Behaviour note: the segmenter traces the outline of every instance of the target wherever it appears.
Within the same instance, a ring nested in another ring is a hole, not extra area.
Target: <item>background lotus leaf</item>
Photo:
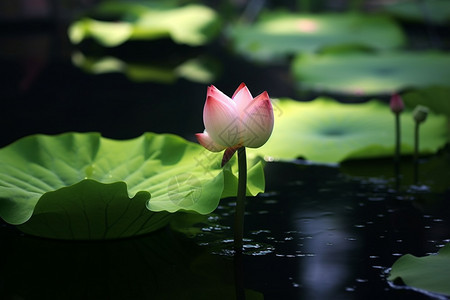
[[[444,87],[434,86],[432,87],[409,91],[401,95],[406,105],[412,108],[418,105],[422,105],[426,106],[433,111],[440,114],[444,114],[450,117],[450,101],[448,101],[450,93],[450,87]]]
[[[131,3],[111,2],[99,7],[97,13],[106,18],[114,16],[120,12],[117,21],[105,21],[87,17],[81,19],[71,24],[68,31],[69,37],[73,44],[77,44],[87,38],[92,38],[104,46],[109,47],[117,46],[129,40],[137,39],[140,40],[151,40],[163,38],[171,38],[175,43],[197,46],[205,44],[218,33],[219,25],[219,16],[215,11],[208,7],[194,4],[178,7],[173,7],[161,5],[144,5],[140,3]]]
[[[274,102],[275,110],[275,121],[274,130],[271,137],[267,143],[256,151],[261,154],[276,159],[285,159],[290,160],[300,157],[316,162],[327,163],[336,163],[350,159],[389,156],[393,155],[395,143],[394,116],[391,112],[388,105],[374,100],[358,104],[343,104],[328,98],[319,98],[309,102],[300,102],[288,99],[283,99]],[[446,117],[431,113],[426,122],[421,125],[420,132],[420,153],[433,153],[446,144]],[[402,154],[412,154],[414,145],[413,133],[415,129],[411,111],[406,111],[401,114],[402,144]]]
[[[401,282],[409,286],[420,289],[442,294],[450,295],[450,270],[449,266],[450,264],[450,244],[446,244],[436,255],[430,255],[423,257],[417,257],[410,254],[402,255],[393,265],[388,280],[395,282],[401,280]]]
[[[68,133],[55,136],[35,135],[24,138],[0,150],[0,216],[9,223],[19,225],[22,230],[31,234],[55,238],[78,239],[99,239],[125,237],[144,233],[155,230],[167,224],[169,213],[181,210],[207,214],[216,208],[221,197],[234,196],[237,190],[236,159],[221,169],[221,154],[209,152],[199,145],[185,140],[174,135],[147,133],[135,139],[121,141],[104,138],[96,133]],[[264,190],[263,166],[257,160],[249,161],[249,174],[248,195],[255,195]]]
[[[384,10],[389,13],[401,18],[408,20],[421,21],[425,23],[430,22],[443,25],[450,20],[450,7],[447,0],[428,0],[420,2],[410,1],[386,2],[384,5]]]
[[[407,107],[413,108],[418,105],[423,105],[427,107],[433,111],[440,114],[445,114],[447,117],[447,127],[449,130],[449,135],[448,137],[450,141],[450,103],[449,99],[450,91],[450,87],[439,87],[435,86],[431,87],[422,89],[409,91],[401,95]]]
[[[296,14],[285,12],[279,12],[271,13],[267,12],[254,24],[242,24],[236,25],[232,28],[231,35],[235,50],[251,59],[260,60],[271,60],[302,52],[314,52],[324,47],[342,45],[354,45],[381,50],[396,48],[402,45],[404,41],[403,33],[397,25],[387,17],[352,13],[328,14]]]
[[[425,52],[421,53],[411,52],[388,52],[379,54],[367,53],[349,53],[314,55],[298,55],[292,64],[293,72],[301,88],[338,93],[358,95],[391,94],[406,88],[436,85],[450,86],[450,55],[438,52]]]

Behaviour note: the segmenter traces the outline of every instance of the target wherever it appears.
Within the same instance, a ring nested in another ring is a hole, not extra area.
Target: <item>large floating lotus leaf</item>
[[[137,235],[155,230],[166,224],[170,213],[181,210],[207,214],[216,208],[220,198],[235,195],[231,192],[237,190],[235,160],[221,169],[221,155],[209,152],[199,145],[173,135],[147,133],[135,139],[121,141],[104,138],[96,133],[67,133],[55,136],[35,135],[24,138],[0,150],[0,216],[9,223],[17,225],[24,231],[36,235],[54,238],[71,239],[93,239],[116,238]],[[264,190],[264,182],[262,164],[257,160],[249,161],[249,174],[248,195],[255,195]]]
[[[403,1],[388,3],[384,5],[384,10],[394,15],[405,19],[425,22],[423,23],[432,22],[438,24],[443,24],[450,20],[450,6],[448,0],[428,0],[423,2],[407,1]]]
[[[400,281],[408,286],[432,292],[443,294],[450,295],[450,267],[450,244],[448,244],[441,249],[437,255],[431,255],[423,257],[417,257],[410,254],[402,255],[393,265],[388,280],[395,282]]]
[[[314,52],[324,47],[333,46],[352,45],[377,49],[381,50],[395,48],[403,44],[404,37],[398,26],[388,18],[381,16],[354,14],[294,14],[285,12],[265,13],[255,24],[238,24],[232,30],[232,38],[236,50],[252,59],[261,60],[270,60],[302,52]]]
[[[145,82],[149,81],[153,82],[172,83],[176,81],[179,76],[195,82],[206,83],[213,81],[215,77],[214,62],[206,58],[200,57],[187,60],[176,66],[166,66],[159,64],[152,64],[148,63],[144,64],[128,63],[112,56],[107,56],[100,58],[93,58],[84,56],[81,52],[75,52],[72,57],[73,63],[87,72],[95,74],[102,74],[116,72],[123,73],[131,80],[139,82]]]
[[[169,212],[155,213],[145,209],[147,203],[150,199],[150,193],[142,191],[138,193],[131,199],[129,198],[126,183],[120,182],[105,184],[87,179],[74,185],[43,194],[34,208],[33,217],[25,223],[18,227],[23,231],[34,235],[64,239],[104,239],[137,235],[153,231],[167,224],[170,216]],[[71,235],[68,236],[68,229]]]
[[[262,155],[276,159],[289,160],[302,157],[312,161],[324,163],[335,163],[350,159],[377,157],[394,155],[395,139],[394,116],[391,112],[388,105],[374,100],[365,103],[355,104],[343,104],[328,98],[319,98],[310,102],[301,102],[285,99],[274,101],[275,111],[274,129],[271,137],[267,143],[256,151]],[[446,144],[446,120],[445,116],[430,114],[426,122],[421,125],[420,136],[420,153],[433,153]],[[414,122],[410,111],[406,111],[401,114],[402,144],[402,154],[409,154],[413,152],[414,144],[413,134],[414,130]]]
[[[174,42],[194,46],[202,45],[206,43],[218,33],[219,17],[215,11],[205,6],[195,4],[179,7],[172,7],[146,6],[139,4],[128,4],[122,7],[124,8],[120,21],[102,21],[87,17],[73,23],[69,28],[69,37],[72,42],[76,44],[81,42],[84,38],[93,38],[103,45],[109,47],[117,46],[129,40],[150,40],[170,37]],[[107,13],[108,9],[99,9],[99,12]]]
[[[375,54],[364,53],[310,55],[298,55],[293,64],[293,72],[299,84],[302,88],[338,93],[355,94],[359,95],[388,94],[410,87],[425,87],[433,85],[439,85],[450,86],[450,55],[437,52],[414,53],[410,52],[388,52]]]

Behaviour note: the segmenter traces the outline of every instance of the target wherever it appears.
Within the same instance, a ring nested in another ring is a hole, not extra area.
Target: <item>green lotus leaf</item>
[[[450,101],[448,101],[450,94],[450,87],[436,86],[432,87],[410,91],[406,93],[402,94],[402,98],[407,106],[413,108],[418,105],[422,105],[426,106],[433,111],[437,113],[446,115],[448,120],[447,125],[449,132],[448,138],[450,141]]]
[[[323,163],[337,163],[345,160],[363,158],[390,156],[394,154],[395,140],[394,116],[391,112],[388,105],[375,100],[357,104],[343,104],[328,98],[319,98],[309,102],[300,102],[288,99],[274,100],[274,112],[275,118],[273,134],[265,145],[255,151],[260,154],[274,159],[289,160],[301,157],[311,161]],[[420,153],[433,153],[446,144],[446,117],[431,113],[426,122],[420,126]],[[407,110],[401,114],[402,145],[402,154],[412,154],[414,146],[414,123],[411,111]]]
[[[406,105],[412,108],[418,105],[422,105],[426,106],[433,111],[437,113],[444,114],[450,117],[450,101],[448,101],[450,94],[450,87],[434,86],[432,87],[417,90],[409,91],[401,95]]]
[[[366,15],[353,13],[327,14],[296,14],[285,12],[265,13],[255,24],[237,24],[232,28],[231,35],[236,51],[252,59],[265,61],[280,58],[300,52],[314,52],[324,47],[344,45],[367,47],[379,50],[391,49],[401,46],[404,41],[404,37],[399,27],[388,18],[382,16]]]
[[[425,87],[433,85],[450,86],[450,55],[438,52],[425,52],[421,53],[405,52],[386,52],[377,54],[359,53],[312,55],[298,55],[292,65],[294,74],[301,88],[340,93],[361,95],[390,94],[411,87]]]
[[[55,136],[35,135],[23,138],[0,150],[0,217],[10,224],[18,225],[24,231],[34,235],[65,239],[95,239],[116,238],[137,235],[155,230],[167,224],[170,214],[177,211],[187,211],[205,214],[212,212],[217,206],[220,198],[236,195],[237,185],[237,171],[236,158],[221,169],[221,153],[211,153],[198,144],[192,143],[174,135],[147,133],[137,138],[129,140],[114,140],[102,137],[97,133],[68,133]],[[264,190],[263,166],[259,159],[249,160],[249,181],[247,195],[255,195]]]
[[[208,83],[214,80],[217,67],[213,61],[203,57],[188,59],[177,66],[163,65],[157,63],[153,64],[149,63],[142,64],[134,63],[129,63],[112,56],[107,56],[99,58],[87,57],[80,52],[75,52],[72,56],[72,60],[75,65],[87,72],[94,74],[116,73],[116,72],[125,74],[131,80],[138,82],[148,82],[146,81],[165,83],[172,83],[176,81],[178,77],[187,79],[195,82]]]
[[[132,36],[133,28],[131,24],[124,22],[111,22],[99,21],[89,18],[85,18],[77,22],[76,22],[69,27],[69,37],[73,44],[77,44],[87,37],[91,37],[97,40],[101,44],[105,46],[115,46],[123,43],[129,39]]]
[[[422,257],[417,257],[410,254],[402,255],[393,265],[388,280],[395,282],[400,281],[405,284],[412,287],[436,293],[450,295],[450,285],[448,284],[450,280],[450,268],[448,267],[450,264],[450,244],[446,244],[443,248],[441,248],[437,255],[430,255]]]
[[[176,43],[194,46],[202,45],[208,42],[218,33],[219,25],[219,18],[217,13],[213,10],[205,6],[193,4],[180,7],[172,7],[152,5],[130,4],[124,6],[118,5],[123,9],[120,21],[102,21],[87,17],[79,20],[71,24],[68,30],[68,34],[72,43],[77,44],[87,38],[92,38],[104,46],[109,47],[117,46],[129,40],[151,40],[170,37]],[[107,15],[108,9],[104,9],[99,8],[98,11]],[[117,13],[120,9],[114,10],[109,11]]]
[[[428,0],[421,3],[416,2],[412,1],[403,1],[387,3],[383,5],[383,9],[387,12],[403,19],[417,21],[427,22],[431,22],[437,24],[444,24],[450,20],[450,6],[448,0]]]

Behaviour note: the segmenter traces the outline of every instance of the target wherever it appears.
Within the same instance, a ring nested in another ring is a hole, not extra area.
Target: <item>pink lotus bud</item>
[[[402,112],[404,108],[404,104],[400,95],[397,94],[393,94],[391,97],[390,104],[391,111],[395,113],[399,113]]]
[[[268,93],[264,92],[254,98],[243,82],[237,89],[231,98],[230,98],[212,85],[208,87],[206,102],[204,107],[203,116],[205,132],[196,134],[196,136],[200,144],[210,151],[217,152],[231,148],[228,152],[230,155],[240,147],[245,147],[256,148],[262,146],[269,138],[272,132],[274,121],[273,109]]]

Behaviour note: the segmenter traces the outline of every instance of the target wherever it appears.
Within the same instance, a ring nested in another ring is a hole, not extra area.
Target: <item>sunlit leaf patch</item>
[[[337,14],[296,14],[285,12],[266,12],[255,24],[237,24],[231,30],[231,37],[235,51],[246,56],[251,60],[271,61],[302,52],[310,53],[315,52],[325,47],[347,45],[363,47],[380,50],[396,48],[402,45],[404,41],[403,33],[397,25],[391,20],[382,16],[376,16],[357,14],[347,14],[343,13]]]
[[[434,85],[450,86],[450,55],[439,52],[388,52],[384,53],[348,53],[313,55],[298,55],[291,66],[300,88],[313,90],[356,95],[390,94],[409,88],[427,87]]]
[[[319,98],[309,102],[301,102],[288,99],[282,99],[274,102],[275,112],[275,121],[274,130],[271,137],[267,143],[256,151],[262,155],[275,159],[290,160],[301,157],[311,161],[325,163],[336,163],[351,159],[391,156],[394,152],[395,142],[394,117],[390,110],[388,105],[375,100],[358,104],[343,104],[329,98]],[[420,149],[421,153],[433,153],[446,144],[446,116],[430,114],[427,120],[421,127],[421,134]],[[402,142],[402,154],[412,154],[414,145],[413,133],[415,129],[411,111],[406,111],[401,114]]]
[[[71,24],[68,30],[69,37],[72,43],[77,44],[88,38],[92,38],[102,45],[108,47],[114,47],[124,43],[130,40],[151,40],[165,38],[170,38],[176,43],[194,46],[202,45],[208,42],[218,33],[219,25],[219,15],[212,9],[206,6],[194,4],[183,6],[157,5],[152,2],[147,4],[143,3],[123,2],[105,2],[97,8],[96,16],[103,16],[101,20],[87,16]],[[105,19],[111,18],[114,16],[117,20],[110,21]]]

